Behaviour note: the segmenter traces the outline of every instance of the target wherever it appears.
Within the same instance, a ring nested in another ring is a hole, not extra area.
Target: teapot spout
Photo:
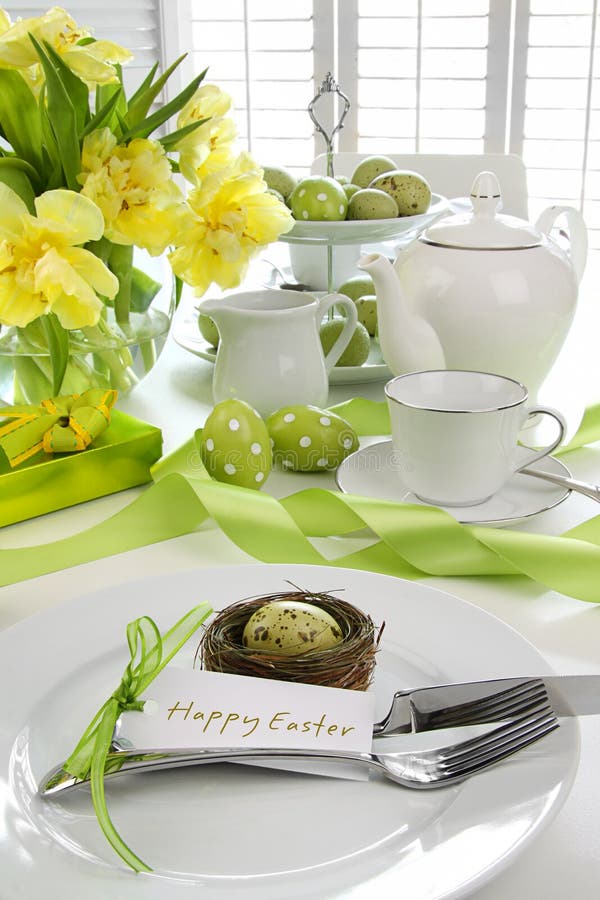
[[[446,368],[445,356],[438,335],[429,322],[411,310],[403,294],[399,280],[394,268],[387,258],[378,253],[362,255],[357,266],[368,273],[374,282],[377,300],[378,324],[379,339],[384,360],[394,375],[399,375],[414,371]]]

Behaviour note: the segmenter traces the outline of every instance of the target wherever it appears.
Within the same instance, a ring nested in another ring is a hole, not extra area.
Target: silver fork
[[[149,753],[122,751],[109,754],[105,778],[109,779],[120,775],[174,768],[198,764],[275,759],[279,760],[326,761],[364,764],[398,784],[408,788],[436,788],[456,783],[505,759],[535,742],[560,726],[548,701],[542,700],[530,711],[485,734],[441,748],[389,753],[363,753],[321,750],[242,748],[209,748]],[[50,797],[85,782],[69,775],[60,767],[47,775],[39,787],[43,797]]]
[[[373,726],[373,738],[384,738],[405,734],[486,723],[499,723],[536,710],[540,702],[550,702],[557,714],[566,713],[560,699],[560,685],[571,679],[559,676],[547,677],[520,677],[441,685],[399,691],[394,694],[391,706],[385,717]]]

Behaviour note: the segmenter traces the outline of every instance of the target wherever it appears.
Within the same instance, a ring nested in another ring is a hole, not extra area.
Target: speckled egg
[[[321,651],[333,648],[342,641],[342,633],[338,624],[330,614],[316,605],[299,601],[285,600],[277,600],[266,604],[254,612],[244,627],[242,638],[243,645],[250,649],[291,656],[295,656],[312,651]]]
[[[373,188],[367,188],[356,191],[349,201],[347,216],[349,220],[383,219],[398,217],[398,207],[394,198],[384,191]]]
[[[377,335],[378,323],[377,300],[376,295],[364,295],[356,301],[358,320],[367,330],[370,336]]]
[[[272,455],[269,435],[265,423],[257,411],[246,402],[236,399],[228,399],[217,404],[207,418],[201,437],[200,450],[202,461],[210,475],[216,480],[226,483],[250,488],[259,489],[265,482],[270,472],[272,463]]]
[[[291,471],[314,472],[336,468],[346,456],[358,449],[359,444],[357,435],[347,421],[331,412],[314,406],[287,406],[273,413],[267,420],[267,427],[273,443],[273,457],[283,468]]]
[[[361,188],[367,188],[378,175],[396,169],[396,164],[389,157],[372,155],[367,157],[361,161],[351,176],[351,183],[357,184]]]
[[[215,348],[218,348],[220,337],[218,329],[214,321],[207,315],[201,313],[198,318],[198,326],[202,335],[209,344]]]
[[[389,194],[396,202],[400,216],[410,216],[424,213],[428,210],[431,200],[431,190],[429,184],[420,174],[411,171],[393,170],[376,177],[369,187],[381,190]]]
[[[362,189],[357,185],[352,183],[348,183],[342,185],[344,191],[346,195],[348,202],[351,200],[352,196]]]
[[[360,366],[367,360],[370,350],[370,341],[369,334],[365,326],[357,321],[353,334],[348,345],[336,363],[335,367]],[[345,325],[345,320],[336,318],[327,321],[320,326],[319,335],[324,354],[329,352],[340,335]]]

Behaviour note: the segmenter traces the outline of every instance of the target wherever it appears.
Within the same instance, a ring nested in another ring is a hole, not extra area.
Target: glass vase
[[[96,325],[69,332],[69,357],[59,394],[81,393],[90,388],[113,388],[123,395],[136,387],[156,363],[165,344],[171,325],[175,304],[174,280],[166,258],[153,258],[141,251],[135,251],[134,264],[143,277],[156,283],[157,292],[146,309],[131,310],[126,321],[117,322],[114,309],[107,305]],[[0,329],[0,399],[9,404],[38,404],[43,400],[54,395],[52,361],[41,322],[37,320],[23,328],[13,327]]]

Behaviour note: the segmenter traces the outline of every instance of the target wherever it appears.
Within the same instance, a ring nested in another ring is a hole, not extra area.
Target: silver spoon
[[[526,467],[519,470],[521,473],[554,483],[584,495],[600,503],[600,486],[574,479],[574,478]]]
[[[276,285],[281,289],[300,291],[309,291],[312,289],[307,285],[300,282],[289,282],[280,268],[270,260],[263,258],[263,262],[271,266],[274,274],[279,277],[280,281]]]

